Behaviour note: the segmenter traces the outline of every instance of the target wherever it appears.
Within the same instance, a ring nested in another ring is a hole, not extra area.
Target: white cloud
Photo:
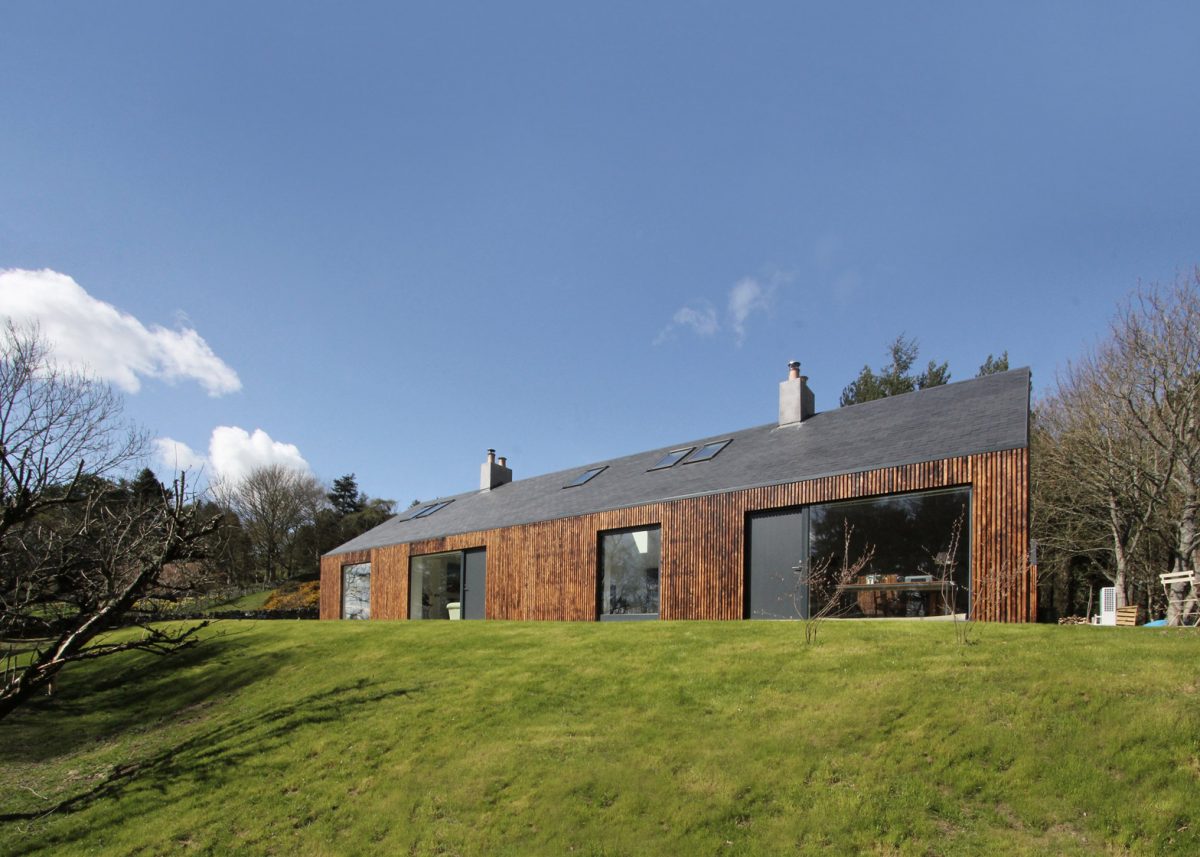
[[[170,438],[157,438],[153,440],[154,456],[157,463],[170,472],[177,472],[181,470],[188,470],[194,473],[206,469],[207,459],[201,454],[196,452],[186,445]]]
[[[699,336],[710,336],[717,332],[719,325],[715,308],[706,301],[702,301],[695,305],[689,305],[682,307],[673,314],[672,320],[656,337],[653,344],[658,345],[673,337],[678,328],[689,328]]]
[[[744,277],[731,288],[728,298],[728,313],[738,346],[743,343],[746,333],[746,321],[754,311],[766,311],[769,307],[769,300],[773,287],[765,287],[757,280],[751,277]]]
[[[775,271],[763,280],[748,276],[739,280],[729,289],[726,300],[726,315],[729,329],[733,331],[736,343],[739,347],[744,342],[750,317],[757,312],[767,312],[771,307],[777,288],[791,280],[791,275],[782,271]],[[671,321],[656,337],[653,344],[658,345],[674,337],[679,329],[689,329],[698,336],[712,336],[721,329],[718,312],[708,300],[701,300],[685,306],[676,311]]]
[[[176,331],[157,325],[145,326],[137,318],[91,296],[69,276],[50,270],[0,269],[0,315],[18,322],[36,322],[53,347],[53,356],[60,365],[87,371],[131,393],[139,391],[142,377],[159,378],[171,384],[182,380],[197,380],[212,397],[242,389],[237,373],[219,358],[197,331],[182,323]]]
[[[210,482],[237,483],[258,466],[279,464],[311,475],[311,469],[296,445],[273,440],[263,429],[255,429],[252,433],[235,426],[218,426],[212,430],[207,457],[198,453],[185,444],[170,438],[159,438],[154,441],[156,459],[161,466],[171,469],[187,468],[206,471]]]

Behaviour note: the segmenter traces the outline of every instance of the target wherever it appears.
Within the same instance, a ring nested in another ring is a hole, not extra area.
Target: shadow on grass
[[[198,645],[164,657],[145,653],[122,653],[96,662],[70,665],[61,672],[55,695],[35,697],[0,725],[6,740],[0,742],[0,762],[39,763],[76,752],[88,744],[122,735],[133,729],[143,729],[217,697],[235,691],[261,679],[285,665],[283,659],[248,660],[242,654],[237,638],[242,632],[224,629],[204,637]]]
[[[415,689],[380,687],[377,682],[361,679],[316,692],[275,708],[238,718],[223,717],[218,724],[146,757],[115,766],[104,779],[83,791],[48,806],[35,809],[0,814],[0,823],[27,822],[80,811],[102,801],[116,798],[135,784],[158,792],[174,781],[189,779],[198,786],[223,779],[226,771],[236,771],[250,759],[286,743],[298,728],[343,720],[356,708],[411,694]],[[95,834],[93,829],[80,830],[78,836]]]

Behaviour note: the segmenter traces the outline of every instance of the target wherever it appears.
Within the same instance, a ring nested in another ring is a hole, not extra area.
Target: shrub
[[[297,610],[309,608],[315,608],[319,606],[320,585],[319,581],[309,581],[299,584],[288,584],[274,591],[267,599],[264,604],[264,610]]]

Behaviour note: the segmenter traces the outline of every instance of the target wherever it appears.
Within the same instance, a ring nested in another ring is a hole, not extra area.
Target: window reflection
[[[462,573],[462,552],[453,552],[412,557],[410,564],[410,619],[459,619],[461,615]]]
[[[845,565],[853,565],[873,545],[875,553],[845,589],[836,615],[874,617],[948,615],[951,609],[964,614],[969,607],[969,490],[965,488],[814,506],[810,507],[810,538],[809,561],[815,570],[823,565],[831,570],[830,578]],[[814,573],[810,609],[815,613],[831,598],[834,587],[829,578],[822,584]],[[847,557],[844,538],[846,525],[853,528]],[[960,533],[955,544],[956,521]]]
[[[370,576],[371,568],[370,563],[349,564],[342,567],[342,619],[370,619]]]
[[[604,533],[600,537],[600,618],[655,618],[659,612],[660,528],[653,527]]]

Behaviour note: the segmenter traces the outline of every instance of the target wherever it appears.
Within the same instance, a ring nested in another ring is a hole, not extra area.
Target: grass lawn
[[[236,610],[251,611],[263,609],[266,601],[275,590],[274,586],[263,590],[246,594],[232,600],[213,605],[208,609],[215,610]]]
[[[1200,634],[1123,628],[982,626],[976,646],[958,646],[948,623],[848,622],[826,624],[816,647],[804,647],[801,626],[787,623],[532,624],[528,623],[219,622],[201,647],[168,661],[137,655],[95,662],[64,674],[58,693],[0,724],[0,813],[27,813],[77,794],[80,800],[46,817],[0,821],[0,854],[437,854],[732,855],[796,853],[944,854],[1200,854]]]

